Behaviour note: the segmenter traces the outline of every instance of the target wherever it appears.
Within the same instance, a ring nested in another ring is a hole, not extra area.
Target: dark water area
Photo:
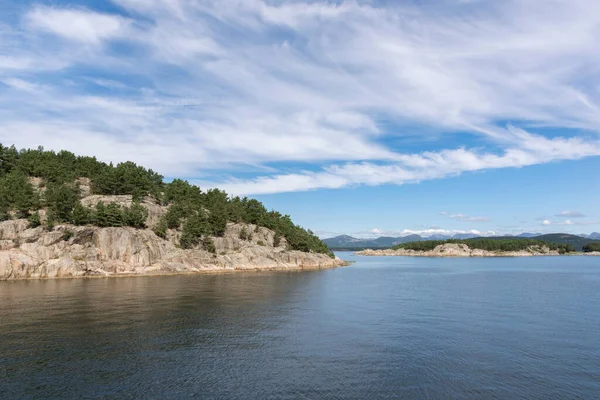
[[[600,399],[600,257],[453,259],[356,257],[341,252],[342,258],[358,261],[350,267],[322,271],[78,280],[0,282],[0,399],[165,399],[188,398],[211,399]]]

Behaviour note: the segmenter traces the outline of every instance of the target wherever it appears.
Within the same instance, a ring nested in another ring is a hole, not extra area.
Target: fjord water
[[[322,399],[600,399],[600,257],[453,259],[358,257],[343,252],[340,257],[357,261],[350,267],[320,271],[75,280],[0,282],[0,398],[81,398]]]

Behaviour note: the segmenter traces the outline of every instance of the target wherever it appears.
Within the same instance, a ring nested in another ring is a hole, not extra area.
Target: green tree
[[[53,211],[52,210],[48,210],[46,217],[46,230],[51,231],[55,228],[56,222],[56,218]]]
[[[142,229],[146,227],[146,221],[148,217],[148,210],[143,206],[139,203],[135,202],[129,207],[124,210],[124,216],[125,224],[138,229]]]
[[[29,216],[28,221],[28,228],[36,228],[40,226],[41,224],[41,220],[40,215],[38,211],[36,211]]]
[[[76,187],[65,184],[56,184],[52,183],[48,185],[44,194],[45,198],[46,206],[53,211],[57,221],[62,222],[70,222],[72,219],[72,213],[77,204],[79,204],[79,196]]]
[[[75,205],[72,212],[72,223],[76,225],[85,225],[93,223],[94,219],[93,211],[89,208],[84,206],[78,201]]]
[[[168,227],[166,217],[163,216],[159,221],[158,223],[154,228],[154,233],[158,236],[164,239],[168,238],[167,237],[167,233]]]
[[[108,226],[113,227],[120,227],[125,225],[125,218],[123,210],[119,204],[112,202],[105,207]]]
[[[279,247],[281,243],[281,236],[277,231],[274,235],[273,242],[273,246],[275,247]]]
[[[106,227],[110,226],[109,223],[107,214],[106,207],[103,202],[99,201],[96,205],[95,207],[95,211],[93,215],[93,220],[94,224],[100,227]]]
[[[184,224],[180,241],[180,246],[185,249],[195,248],[200,242],[203,237],[210,234],[211,230],[207,217],[202,213],[198,213],[188,218]]]

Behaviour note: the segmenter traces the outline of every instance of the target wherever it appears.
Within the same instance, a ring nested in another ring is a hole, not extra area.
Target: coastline
[[[152,230],[127,227],[114,227],[104,228],[88,226],[58,225],[50,232],[41,227],[28,228],[27,219],[0,222],[0,281],[17,280],[90,278],[230,273],[249,271],[304,271],[334,268],[346,265],[344,261],[325,254],[288,249],[284,237],[276,246],[274,239],[275,233],[268,229],[249,224],[239,224],[229,223],[224,237],[213,237],[214,251],[210,252],[199,246],[192,249],[183,249],[177,246],[177,232],[171,232],[173,236],[167,239],[160,238]],[[254,233],[251,240],[240,239],[240,234],[244,229]]]
[[[193,270],[169,271],[155,271],[135,273],[130,272],[87,275],[70,275],[48,276],[10,277],[8,278],[4,277],[0,278],[0,282],[34,281],[53,280],[95,279],[111,279],[141,277],[183,276],[213,275],[247,273],[282,272],[295,272],[299,273],[303,272],[334,269],[348,266],[352,263],[342,260],[335,260],[334,264],[327,266],[302,266],[280,267],[264,267],[242,268],[221,268]]]
[[[600,252],[586,253],[571,253],[561,254],[555,250],[551,250],[547,247],[533,247],[525,250],[515,251],[490,251],[478,249],[472,249],[464,244],[445,244],[437,246],[434,250],[423,251],[402,249],[395,250],[391,249],[384,249],[376,250],[368,249],[353,253],[358,256],[393,256],[416,257],[446,258],[491,257],[545,257],[568,256],[600,256]]]

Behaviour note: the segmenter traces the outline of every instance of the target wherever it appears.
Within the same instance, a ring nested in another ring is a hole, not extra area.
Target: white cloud
[[[37,6],[30,11],[26,17],[28,23],[35,29],[47,31],[70,40],[81,42],[94,43],[98,43],[105,39],[117,37],[124,34],[131,22],[123,17],[84,10],[72,9],[64,9],[40,6]]]
[[[357,2],[228,0],[188,2],[177,0],[114,0],[129,11],[128,17],[80,8],[35,6],[9,27],[0,31],[0,79],[11,88],[0,92],[0,141],[23,147],[42,145],[55,149],[64,148],[110,161],[135,160],[166,174],[191,176],[204,185],[219,186],[239,194],[259,194],[361,185],[406,184],[489,169],[527,166],[599,155],[600,105],[600,81],[591,66],[598,64],[596,32],[600,29],[600,3],[590,0],[553,0],[542,7],[530,0],[446,3],[445,12],[429,9],[440,4],[412,6]],[[269,167],[278,162],[295,162],[255,178],[237,175],[239,166]],[[428,148],[429,135],[442,135],[451,132],[455,144],[434,151],[410,150]],[[573,129],[558,137],[544,137],[544,127]],[[109,94],[92,92],[85,87],[92,81],[113,90]],[[128,51],[117,51],[109,45],[116,38]],[[468,146],[473,135],[478,136],[477,147]],[[473,217],[455,214],[456,218],[474,222]],[[218,177],[210,176],[210,170],[222,170]],[[51,79],[47,71],[62,71]],[[65,84],[65,71],[71,82]]]
[[[451,219],[458,220],[456,221],[473,222],[482,222],[489,221],[490,219],[486,217],[475,217],[462,214],[448,214],[447,212],[443,212],[439,214],[446,216]]]
[[[578,218],[582,218],[586,217],[586,215],[580,212],[576,211],[564,211],[555,215],[557,217],[561,217]]]
[[[561,138],[551,140],[539,138],[545,145],[547,154],[540,148],[535,152],[520,148],[510,148],[503,154],[479,153],[473,150],[459,149],[408,155],[398,155],[399,162],[394,164],[380,165],[367,163],[332,165],[319,172],[310,172],[264,177],[248,180],[232,180],[218,185],[233,193],[242,194],[261,194],[326,188],[330,189],[359,184],[375,185],[388,184],[406,184],[458,175],[465,172],[510,167],[520,167],[565,159],[578,158],[578,154],[600,155],[600,143],[572,143],[577,140],[568,140],[572,145],[561,154],[554,154],[554,146],[547,143],[555,141],[560,144],[566,140]],[[205,186],[215,186],[210,182],[201,182]],[[529,145],[533,144],[533,136],[530,134]],[[456,219],[469,217],[457,214]]]
[[[496,231],[480,231],[475,229],[467,230],[450,230],[439,228],[413,229],[393,230],[385,230],[376,228],[366,232],[357,232],[356,235],[360,236],[377,237],[381,236],[402,237],[412,235],[419,235],[425,237],[429,237],[435,235],[453,236],[459,234],[467,234],[481,236],[496,236]]]
[[[549,220],[544,220],[542,223],[542,225],[546,225],[547,226],[552,224],[553,223]]]

